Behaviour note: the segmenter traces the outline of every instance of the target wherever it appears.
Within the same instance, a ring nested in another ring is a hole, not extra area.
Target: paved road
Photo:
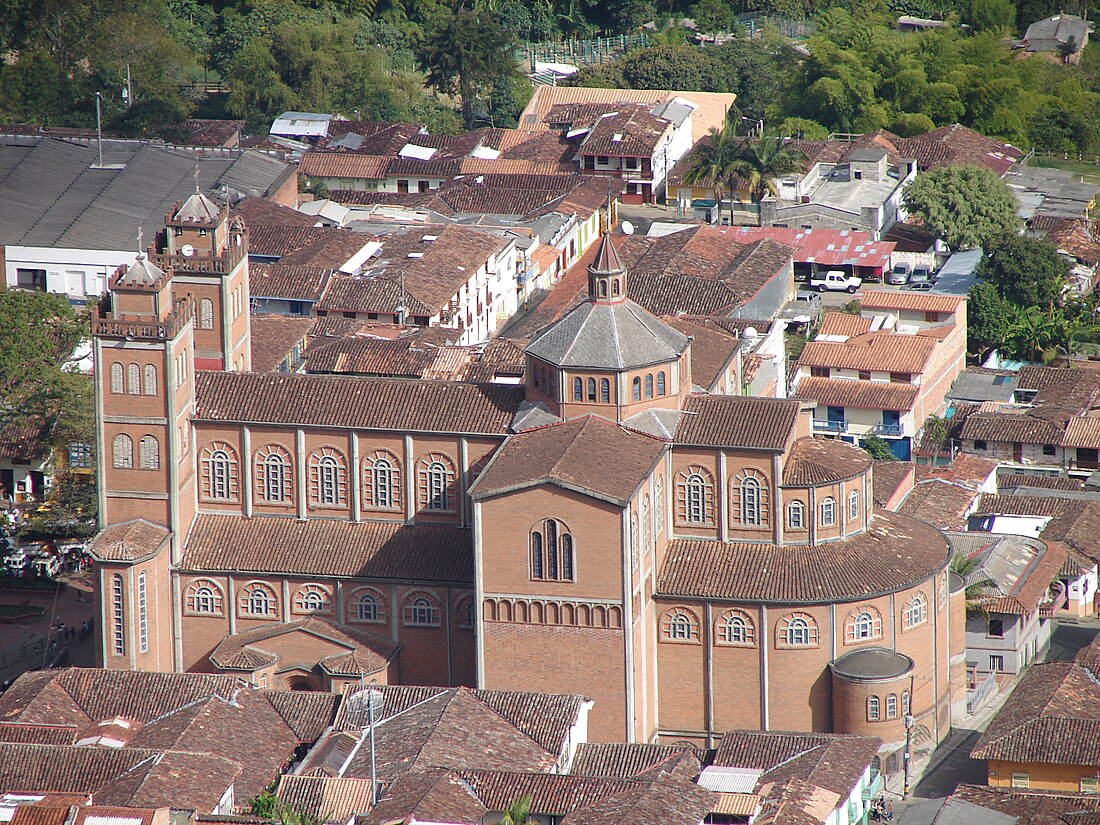
[[[1086,619],[1074,624],[1058,622],[1053,632],[1050,646],[1044,660],[1048,662],[1072,660],[1080,649],[1091,644],[1100,631],[1100,623],[1091,619]]]
[[[914,798],[942,798],[950,795],[960,783],[984,784],[986,780],[985,762],[971,759],[968,754],[982,732],[975,731],[958,731],[964,736],[953,736],[947,745],[952,748],[950,755],[931,771],[924,776],[912,792]]]

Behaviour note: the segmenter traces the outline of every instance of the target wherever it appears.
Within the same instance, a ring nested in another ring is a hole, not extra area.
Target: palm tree
[[[780,177],[802,171],[805,157],[801,152],[791,149],[778,137],[767,137],[755,142],[748,138],[741,141],[736,152],[732,166],[734,172],[747,182],[754,201],[758,202],[769,194],[778,195],[778,190],[774,181]]]
[[[731,204],[731,223],[733,223],[733,195],[737,173],[733,166],[740,142],[731,132],[721,131],[712,127],[707,138],[702,140],[694,153],[693,165],[684,176],[684,183],[693,186],[713,186],[717,193],[720,208],[723,185],[727,188]]]
[[[534,822],[529,816],[530,807],[532,800],[531,794],[526,794],[513,801],[504,812],[499,822],[499,825],[527,825]]]
[[[1011,320],[1005,334],[1005,349],[1014,357],[1021,360],[1034,361],[1048,364],[1057,357],[1059,345],[1064,342],[1065,327],[1064,318],[1059,319],[1053,310],[1045,310],[1039,307],[1033,306],[1019,309]]]
[[[969,557],[960,552],[953,556],[948,569],[963,578],[966,583],[965,592],[966,612],[984,614],[988,613],[986,607],[988,598],[994,594],[995,582],[980,570],[977,556]]]

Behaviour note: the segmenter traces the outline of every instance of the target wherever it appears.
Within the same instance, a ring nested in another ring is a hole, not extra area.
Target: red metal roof
[[[799,263],[815,263],[821,266],[833,266],[846,265],[884,268],[889,266],[890,257],[895,248],[895,242],[873,240],[871,233],[848,230],[736,227],[731,229],[731,235],[740,242],[747,243],[764,238],[769,238],[795,248],[796,252],[795,261]]]

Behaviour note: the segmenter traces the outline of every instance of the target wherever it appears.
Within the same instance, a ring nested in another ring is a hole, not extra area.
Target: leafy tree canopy
[[[905,208],[944,238],[951,248],[958,249],[989,245],[1006,234],[1015,232],[1019,225],[1015,199],[1010,189],[993,171],[984,167],[944,167],[918,175],[908,186],[902,196]]]
[[[967,310],[968,350],[982,358],[991,351],[1002,345],[1014,316],[1015,307],[1005,299],[996,286],[987,282],[979,282],[970,289]]]
[[[978,275],[997,289],[1006,300],[1021,307],[1050,307],[1061,298],[1066,277],[1069,271],[1069,264],[1050,242],[1045,239],[1010,233],[995,238],[987,247]]]

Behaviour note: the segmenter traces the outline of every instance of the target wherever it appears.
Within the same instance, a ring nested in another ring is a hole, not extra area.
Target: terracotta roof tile
[[[680,745],[669,745],[626,743],[581,743],[577,748],[570,770],[571,775],[594,776],[625,779],[630,779],[664,764],[686,752],[698,757],[691,748]]]
[[[998,475],[997,481],[1000,492],[1025,488],[1051,489],[1069,491],[1081,491],[1085,489],[1084,481],[1080,478],[1051,476],[1026,473],[1004,473]]]
[[[651,470],[665,448],[663,442],[645,435],[632,432],[598,416],[586,416],[563,423],[535,429],[512,436],[497,453],[471,489],[471,495],[478,499],[546,482],[582,491],[620,503],[628,501]]]
[[[978,412],[967,417],[960,430],[960,437],[967,440],[978,440],[1000,442],[1014,442],[1034,444],[1058,444],[1061,440],[1063,433],[1062,427],[1050,421],[1042,420],[1024,411],[1019,413],[994,413]]]
[[[394,580],[469,583],[473,578],[471,538],[468,531],[453,527],[373,522],[352,523],[324,520],[299,521],[287,518],[244,518],[228,516],[199,515],[193,523],[180,568],[193,571],[246,571],[254,573],[277,573]]]
[[[883,332],[873,332],[850,338],[844,342],[811,341],[807,343],[799,359],[799,366],[821,366],[864,371],[878,371],[922,373],[937,344],[933,339],[918,335],[905,335]]]
[[[651,114],[645,105],[635,104],[620,107],[615,113],[596,119],[588,135],[582,141],[577,153],[584,155],[592,155],[651,158],[662,137],[672,127],[669,120]]]
[[[205,372],[196,372],[196,419],[278,424],[293,423],[302,426],[348,427],[383,430],[505,435],[524,397],[523,387],[499,385],[479,385],[434,381],[330,376]]]
[[[718,795],[699,786],[689,779],[664,775],[638,788],[633,788],[605,797],[573,810],[562,819],[562,825],[651,825],[656,822],[672,825],[694,825],[705,820],[716,804]]]
[[[724,377],[727,368],[740,346],[740,342],[737,336],[718,327],[703,324],[693,319],[682,316],[666,316],[662,320],[682,333],[692,337],[691,359],[692,382],[709,391]]]
[[[461,774],[473,792],[491,810],[505,810],[519,795],[530,794],[532,798],[531,810],[553,816],[562,816],[578,808],[594,803],[612,794],[639,787],[641,783],[628,780],[565,775],[512,773],[503,771],[468,771]]]
[[[274,225],[259,225],[249,229],[248,250],[250,255],[255,256],[281,258],[317,243],[325,243],[347,231],[330,227]],[[369,240],[368,236],[361,236],[364,243]]]
[[[820,406],[836,406],[871,409],[907,411],[912,409],[920,390],[919,386],[895,382],[807,377],[799,381],[793,394],[795,398],[816,400]]]
[[[152,763],[158,752],[130,749],[108,749],[68,746],[4,743],[0,743],[0,786],[11,792],[51,791],[56,792],[93,793],[142,763]]]
[[[76,726],[68,725],[30,724],[0,722],[0,742],[13,743],[54,745],[74,745],[79,730]]]
[[[159,808],[164,807],[198,810],[214,810],[225,795],[226,791],[241,780],[241,771],[239,762],[205,753],[166,752],[154,762],[145,763],[93,793],[93,800],[96,804],[129,807]],[[261,792],[265,786],[242,782],[240,789],[246,799],[250,791]]]
[[[249,284],[251,298],[272,298],[315,302],[320,298],[333,271],[331,268],[275,263],[251,263],[249,267]]]
[[[823,313],[818,335],[842,335],[850,337],[864,334],[871,331],[873,319],[845,312],[833,311],[827,311]]]
[[[455,772],[440,768],[426,768],[404,772],[392,783],[376,807],[357,820],[357,825],[391,825],[395,823],[438,822],[475,825],[481,822],[489,810],[470,790],[462,776]]]
[[[966,297],[908,291],[891,290],[889,291],[867,290],[857,294],[857,299],[864,309],[902,310],[945,313],[955,313],[966,301]]]
[[[999,465],[998,462],[968,453],[961,453],[948,465],[935,468],[930,471],[925,478],[937,478],[975,488],[982,488],[990,477],[994,475]]]
[[[1065,825],[1079,822],[1085,815],[1100,812],[1100,798],[1094,794],[1060,793],[1048,790],[1027,790],[1004,787],[995,787],[960,784],[951,798],[961,800],[1006,814],[1017,819],[1018,825]],[[1091,818],[1086,820],[1080,825],[1095,825]]]
[[[153,524],[143,519],[138,519],[107,527],[98,534],[90,546],[88,552],[101,561],[132,561],[155,554],[168,541],[169,531],[162,526]]]
[[[950,530],[966,530],[967,518],[972,512],[980,494],[976,490],[941,480],[929,480],[915,484],[897,509],[899,513],[915,518],[921,518],[941,529]]]
[[[1050,228],[1046,236],[1059,250],[1090,266],[1096,266],[1100,261],[1100,241],[1091,223],[1087,220],[1071,219],[1061,219]]]
[[[384,179],[394,157],[387,155],[372,155],[327,151],[312,151],[304,154],[299,164],[299,174],[316,177],[331,177],[377,179]]]
[[[1061,445],[1082,448],[1100,448],[1100,418],[1076,417],[1070,419],[1061,440]]]
[[[182,122],[179,128],[189,136],[188,145],[216,147],[231,145],[237,138],[245,123],[243,120],[213,119],[187,119]]]
[[[253,314],[250,321],[251,347],[251,364],[253,372],[268,372],[276,370],[297,345],[304,351],[305,341],[313,325],[313,318],[278,315],[257,315]]]
[[[873,497],[876,507],[884,507],[902,488],[913,484],[914,465],[910,462],[896,461],[881,461],[875,460],[873,474]]]
[[[0,427],[0,456],[10,462],[17,464],[30,464],[46,458],[50,453],[49,440],[50,426],[44,422],[31,420],[10,422]]]
[[[686,445],[726,446],[779,451],[784,449],[794,431],[800,408],[798,401],[738,396],[692,396],[685,401],[684,414],[676,433],[676,443]]]
[[[368,779],[283,775],[274,794],[293,809],[320,822],[346,822],[356,814],[370,810],[372,803],[372,782]]]
[[[824,603],[831,601],[852,601],[912,586],[945,567],[949,558],[949,544],[941,532],[921,521],[890,513],[877,513],[866,532],[847,540],[824,543],[814,546],[789,546],[697,540],[673,540],[656,588],[660,597],[705,598],[752,602]]]
[[[331,343],[312,347],[307,356],[307,368],[312,373],[350,374],[414,378],[422,378],[435,358],[435,348],[419,347],[416,336],[405,339],[354,338],[337,340]],[[466,348],[458,348],[465,352]]]
[[[273,638],[293,633],[298,633],[322,639],[345,649],[346,654],[334,654],[319,661],[320,667],[328,672],[343,675],[371,675],[384,669],[397,652],[398,645],[389,639],[359,628],[342,628],[320,617],[308,618],[257,627],[224,638],[210,655],[211,661],[220,668],[250,671],[263,665],[278,662],[278,656],[262,649],[262,643]],[[345,658],[350,654],[355,656],[354,661]]]
[[[33,805],[27,804],[18,804],[15,809],[14,813],[8,821],[8,825],[65,825],[70,815],[70,807],[50,806],[38,804]],[[72,803],[77,805],[84,804],[87,799],[85,795]]]
[[[1069,505],[1069,500],[1043,496],[1014,496],[991,494],[982,494],[974,513],[984,515],[1055,516],[1063,513]]]
[[[243,218],[247,227],[251,230],[258,227],[314,227],[317,222],[317,218],[305,214],[289,207],[258,197],[251,196],[243,199],[233,207],[233,212]]]
[[[795,441],[785,458],[782,482],[784,486],[812,486],[849,479],[867,472],[872,467],[872,458],[866,450],[837,440],[811,437],[804,437]]]
[[[372,240],[369,235],[341,229],[335,229],[332,235],[315,239],[301,247],[288,252],[278,261],[286,266],[305,266],[315,268],[339,269],[345,265],[363,249]]]

